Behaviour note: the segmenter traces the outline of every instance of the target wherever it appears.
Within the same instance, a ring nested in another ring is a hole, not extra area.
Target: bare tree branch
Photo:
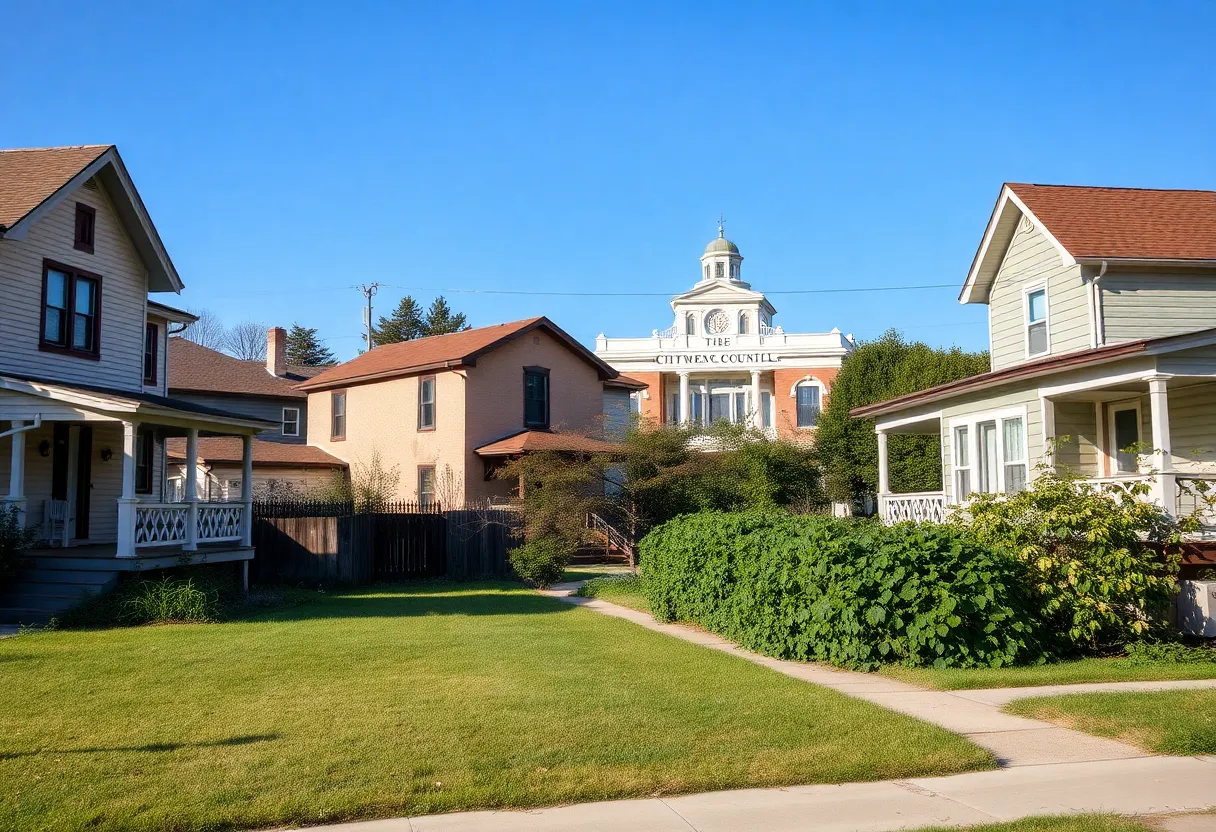
[[[227,336],[225,328],[219,317],[212,310],[195,308],[188,310],[194,315],[198,317],[197,321],[187,326],[181,334],[184,338],[202,346],[218,351],[225,349]]]
[[[227,331],[226,338],[225,351],[237,358],[245,360],[265,361],[267,352],[267,328],[261,324],[255,322],[247,321],[237,324]]]

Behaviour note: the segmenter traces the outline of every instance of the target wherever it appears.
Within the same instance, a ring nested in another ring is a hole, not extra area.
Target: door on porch
[[[1109,475],[1134,474],[1140,472],[1136,447],[1140,441],[1140,425],[1141,419],[1140,406],[1138,400],[1108,403],[1107,425],[1109,425],[1106,449],[1106,453],[1112,468]]]
[[[53,429],[52,450],[52,480],[51,499],[64,502],[68,505],[65,536],[78,540],[88,539],[92,481],[92,426],[56,422]]]

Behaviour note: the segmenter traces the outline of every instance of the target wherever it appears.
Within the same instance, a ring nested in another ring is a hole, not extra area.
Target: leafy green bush
[[[21,525],[20,511],[14,506],[0,507],[0,588],[6,586],[21,569],[24,559],[24,553],[33,543],[35,531]]]
[[[192,622],[204,622],[213,620],[217,617],[219,609],[219,593],[213,590],[209,591],[197,586],[193,579],[181,579],[166,575],[159,580],[142,580],[137,583],[129,596],[122,600],[118,617],[122,623],[133,625],[153,623]]]
[[[570,548],[559,538],[546,536],[529,540],[513,549],[510,554],[510,562],[517,576],[524,581],[541,588],[547,588],[560,579],[568,564],[570,557]]]
[[[1042,660],[1017,563],[978,544],[959,530],[941,526],[902,525],[888,529],[873,522],[758,512],[734,513],[708,512],[677,518],[653,530],[641,543],[641,570],[652,612],[661,620],[691,621],[758,651],[779,657],[827,662],[855,669],[872,669],[883,663],[940,667],[1001,666]]]
[[[1141,483],[1119,491],[1100,490],[1066,475],[1043,471],[1026,490],[1009,496],[976,495],[954,522],[982,543],[1017,560],[1024,567],[1026,580],[1054,652],[1065,655],[1107,651],[1143,637],[1156,624],[1164,628],[1175,591],[1181,527],[1159,508],[1143,499],[1147,486]]]
[[[1216,648],[1205,645],[1176,642],[1155,642],[1145,641],[1131,644],[1127,649],[1127,660],[1134,664],[1157,664],[1161,663],[1180,664],[1199,664],[1216,663]]]

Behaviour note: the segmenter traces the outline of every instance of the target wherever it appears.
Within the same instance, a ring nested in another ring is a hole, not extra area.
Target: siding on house
[[[603,392],[603,403],[604,431],[605,437],[610,437],[618,439],[623,438],[629,428],[631,419],[630,398],[630,390],[616,387],[604,387]]]
[[[1105,339],[1106,343],[1167,336],[1216,326],[1216,275],[1107,273],[1099,282]]]
[[[1169,414],[1171,437],[1169,449],[1176,469],[1191,472],[1200,471],[1209,472],[1216,471],[1216,419],[1212,418],[1216,410],[1216,382],[1205,382],[1184,387],[1178,387],[1168,390]]]
[[[1050,353],[1058,354],[1090,347],[1090,315],[1087,285],[1082,282],[1080,266],[1064,266],[1059,251],[1039,229],[1022,222],[1010,243],[989,295],[989,320],[993,370],[997,370],[1026,360],[1024,289],[1032,284],[1044,284],[1047,288]]]
[[[170,322],[153,314],[149,313],[146,322],[155,324],[158,328],[157,365],[156,385],[150,385],[144,384],[142,389],[146,392],[162,395],[168,395],[168,372],[167,335]],[[143,355],[141,350],[141,361]]]
[[[1094,403],[1089,401],[1055,401],[1055,437],[1058,441],[1055,459],[1057,469],[1091,477],[1098,476],[1099,448],[1096,408]]]
[[[1028,475],[1033,476],[1035,468],[1043,459],[1045,447],[1042,426],[1042,413],[1037,386],[1027,386],[995,395],[977,394],[941,404],[941,435],[943,466],[943,484],[948,500],[953,501],[954,497],[952,461],[953,457],[951,420],[1024,406],[1026,412],[1026,435],[1029,470]]]
[[[0,370],[67,382],[98,385],[133,391],[142,391],[142,361],[148,274],[101,184],[93,188],[83,186],[30,228],[27,240],[0,240],[0,287],[5,301],[0,304]],[[100,309],[100,360],[40,351],[43,258],[54,260],[101,276]],[[86,203],[96,210],[94,255],[74,249],[75,202]]]
[[[307,402],[302,399],[227,395],[219,394],[179,392],[174,394],[173,398],[215,408],[240,416],[246,416],[263,419],[277,423],[278,428],[269,428],[256,435],[258,439],[293,444],[304,444],[308,441],[307,420]],[[285,407],[297,408],[300,412],[300,429],[298,437],[283,436],[282,429],[283,411]]]

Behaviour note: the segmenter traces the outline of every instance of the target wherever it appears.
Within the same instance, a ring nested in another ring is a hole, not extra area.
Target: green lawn
[[[1216,753],[1216,690],[1179,690],[1161,692],[1084,694],[1016,700],[1006,708],[1010,712],[1054,722],[1092,734],[1114,738],[1159,753],[1186,755]]]
[[[651,611],[648,602],[643,592],[640,578],[632,573],[624,575],[600,577],[587,581],[577,593],[582,596],[598,598],[645,612]]]
[[[732,787],[883,779],[991,768],[988,752],[938,728],[712,651],[506,584],[424,584],[314,595],[302,604],[233,623],[45,633],[0,641],[0,829],[127,829],[220,830],[488,807],[525,806]]]
[[[1135,819],[1110,815],[1078,815],[1074,816],[1045,816],[1026,818],[1016,821],[967,827],[936,827],[921,829],[914,832],[1150,832],[1153,828]]]
[[[612,564],[588,564],[571,566],[563,572],[560,582],[584,581],[609,575],[629,573],[628,567]]]
[[[955,669],[909,668],[891,666],[879,671],[884,675],[920,686],[942,690],[1072,684],[1095,682],[1186,680],[1216,678],[1216,661],[1184,663],[1165,661],[1132,660],[1125,658],[1091,658],[1030,667]]]

